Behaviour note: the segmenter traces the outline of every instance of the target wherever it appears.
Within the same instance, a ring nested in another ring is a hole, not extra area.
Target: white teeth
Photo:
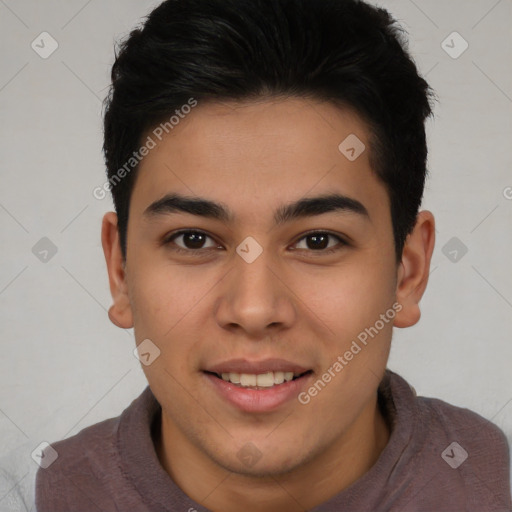
[[[245,387],[250,386],[256,386],[257,378],[258,377],[254,374],[241,374],[240,377],[240,385]]]
[[[239,384],[240,384],[240,374],[238,373],[229,373],[229,379],[232,383]]]
[[[274,377],[273,372],[268,372],[266,373],[257,375],[257,386],[262,387],[272,387],[274,384]]]
[[[291,381],[293,378],[293,372],[284,372],[284,380],[287,381]]]
[[[285,379],[284,376],[284,372],[278,371],[276,372],[274,372],[274,380],[275,384],[281,384],[283,383]]]
[[[240,383],[240,374],[236,373],[222,373],[221,376],[223,380],[232,382],[233,383]]]
[[[221,373],[221,378],[225,381],[237,384],[243,387],[265,387],[269,388],[275,385],[278,385],[293,380],[294,376],[294,372],[284,372],[280,371],[272,372],[271,371],[261,374]]]

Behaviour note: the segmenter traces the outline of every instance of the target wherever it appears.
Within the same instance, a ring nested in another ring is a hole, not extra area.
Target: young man
[[[496,426],[474,413],[434,399],[417,397],[406,381],[386,368],[393,328],[413,326],[420,318],[419,303],[427,284],[434,241],[434,218],[429,211],[419,211],[426,173],[425,119],[430,115],[430,91],[403,46],[399,29],[386,11],[352,0],[167,0],[123,44],[112,71],[112,88],[105,115],[105,155],[116,212],[104,215],[102,237],[113,301],[108,317],[121,328],[134,328],[138,353],[150,386],[119,416],[88,427],[75,436],[52,444],[58,459],[37,473],[36,502],[38,512],[101,511],[396,511],[510,511],[508,442]]]

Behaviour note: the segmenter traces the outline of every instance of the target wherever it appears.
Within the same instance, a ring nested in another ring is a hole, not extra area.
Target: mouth
[[[269,359],[257,362],[238,359],[218,364],[201,371],[205,379],[205,383],[215,396],[221,399],[223,403],[245,413],[270,413],[287,405],[292,406],[297,403],[298,396],[310,384],[314,374],[313,370],[282,359]]]
[[[307,370],[303,372],[281,371],[268,371],[264,373],[248,373],[228,372],[216,373],[218,372],[205,371],[205,373],[229,383],[237,387],[242,388],[256,390],[266,390],[280,386],[289,382],[298,380],[312,373],[312,370]]]

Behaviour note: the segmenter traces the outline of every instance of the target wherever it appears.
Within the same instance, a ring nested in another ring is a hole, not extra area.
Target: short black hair
[[[424,121],[431,115],[432,90],[421,76],[408,52],[404,31],[387,11],[358,0],[166,0],[152,11],[141,26],[132,31],[118,46],[111,74],[112,83],[104,104],[104,153],[108,177],[118,218],[118,227],[122,252],[126,259],[127,228],[130,199],[137,171],[136,160],[128,173],[126,163],[141,146],[143,134],[191,102],[257,99],[267,97],[299,97],[323,100],[352,109],[367,123],[371,133],[370,160],[372,169],[385,186],[389,195],[397,261],[401,261],[404,242],[414,226],[422,198],[427,170],[427,149]]]

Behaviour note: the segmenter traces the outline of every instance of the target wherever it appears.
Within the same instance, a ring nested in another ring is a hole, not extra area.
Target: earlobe
[[[133,327],[133,318],[126,280],[125,266],[122,254],[117,225],[117,215],[113,212],[108,212],[103,216],[101,239],[108,272],[110,289],[113,300],[113,305],[109,308],[108,315],[110,320],[117,326],[125,329]]]
[[[414,229],[408,236],[403,249],[401,262],[399,266],[398,273],[396,296],[397,301],[402,305],[402,309],[396,314],[394,325],[398,327],[410,327],[419,321],[421,314],[419,303],[426,289],[430,270],[430,264],[435,242],[435,219],[430,211],[424,210],[418,214]]]

